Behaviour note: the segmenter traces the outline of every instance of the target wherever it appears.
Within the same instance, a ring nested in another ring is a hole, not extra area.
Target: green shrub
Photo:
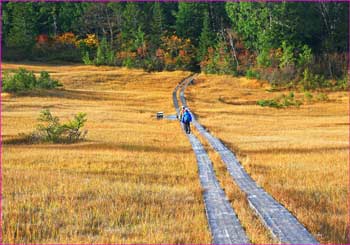
[[[260,78],[260,74],[258,72],[251,69],[248,69],[246,72],[246,77],[249,79],[254,79],[254,78],[258,79]]]
[[[164,62],[162,60],[155,57],[151,57],[153,58],[146,59],[143,65],[143,69],[147,71],[147,72],[151,72],[155,71],[159,72],[163,70],[164,68]]]
[[[60,121],[58,117],[57,116],[53,116],[50,111],[47,109],[42,111],[41,112],[40,117],[37,119],[43,124],[39,124],[37,127],[39,134],[43,140],[51,142],[58,142],[64,130],[62,126],[59,121]]]
[[[81,130],[87,120],[85,113],[79,113],[75,115],[73,119],[64,124],[60,124],[60,120],[58,117],[51,114],[50,110],[46,109],[46,110],[41,111],[40,117],[38,119],[41,123],[37,127],[37,132],[32,134],[33,136],[35,135],[37,141],[43,141],[57,143],[71,143],[76,142],[82,139],[87,135],[87,131],[82,132]]]
[[[282,49],[283,51],[282,56],[280,60],[280,68],[282,68],[288,66],[294,65],[295,61],[294,54],[294,47],[290,45],[288,45],[284,40],[282,43]]]
[[[310,92],[306,91],[304,94],[304,96],[307,102],[311,102],[313,97],[313,96]]]
[[[23,91],[30,90],[36,87],[37,83],[34,73],[32,71],[28,71],[22,68],[21,68],[11,76],[8,72],[4,76],[2,87],[3,85],[3,91],[6,92],[18,92]]]
[[[302,86],[304,90],[310,90],[324,87],[328,87],[330,86],[329,82],[325,80],[324,76],[318,75],[313,74],[307,67],[304,71],[303,75],[303,79],[301,82]]]
[[[317,100],[320,101],[329,101],[329,99],[328,95],[323,93],[319,93],[317,96]]]
[[[129,57],[125,58],[122,62],[122,66],[124,66],[128,68],[130,68],[134,67],[135,62],[134,61],[131,57]]]
[[[48,89],[53,89],[57,87],[61,86],[63,85],[59,83],[58,80],[51,79],[49,73],[45,71],[41,71],[39,79],[37,81],[37,88]]]
[[[302,104],[302,102],[298,100],[296,100],[293,92],[290,92],[288,96],[287,96],[283,94],[281,97],[280,102],[283,107],[295,106],[298,107]]]
[[[267,68],[265,67],[270,67],[271,65],[271,61],[269,55],[269,50],[265,49],[260,52],[260,53],[257,57],[257,62],[259,66],[263,67]]]
[[[287,95],[281,95],[281,96],[274,99],[268,100],[261,100],[257,101],[257,104],[263,107],[268,107],[281,108],[293,106],[298,107],[303,104],[302,103],[300,100],[296,100],[293,92],[291,92]]]
[[[93,63],[93,62],[90,58],[89,52],[87,51],[86,51],[82,58],[84,64],[87,65],[92,65]]]
[[[267,107],[265,106],[270,107],[279,108],[283,107],[282,104],[281,104],[275,100],[273,99],[271,100],[259,100],[258,99],[257,104],[263,107]]]
[[[96,57],[94,60],[94,64],[98,66],[99,65],[111,65],[111,66],[115,65],[115,54],[113,50],[109,46],[105,37],[104,36],[100,44],[98,45],[97,50]]]
[[[21,68],[17,71],[12,75],[11,76],[8,72],[4,74],[3,82],[2,87],[3,85],[3,91],[6,92],[15,92],[13,93],[31,90],[35,88],[50,89],[57,88],[55,87],[63,86],[56,80],[51,79],[49,73],[45,71],[40,72],[40,76],[38,80],[32,71],[28,71],[25,69]]]
[[[81,113],[81,112],[74,116],[74,119],[70,120],[65,124],[61,126],[64,128],[64,139],[65,137],[68,141],[69,142],[75,142],[79,140],[80,139],[85,137],[87,131],[82,132],[81,129],[84,125],[87,120],[86,117],[86,113]]]
[[[348,90],[349,88],[349,80],[347,76],[346,76],[342,79],[337,80],[335,86],[335,90]]]
[[[304,45],[302,48],[301,52],[299,54],[297,61],[298,67],[300,67],[302,68],[310,65],[313,59],[313,56],[311,48],[310,49],[308,45]]]

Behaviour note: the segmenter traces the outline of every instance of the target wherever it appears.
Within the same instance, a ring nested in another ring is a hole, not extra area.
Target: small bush
[[[93,62],[90,58],[89,52],[87,51],[86,51],[82,58],[84,64],[87,65],[92,65],[93,63]]]
[[[39,78],[37,79],[32,71],[28,71],[25,69],[21,68],[12,75],[8,73],[4,74],[3,82],[2,86],[4,92],[15,92],[13,93],[31,90],[36,88],[47,89],[53,89],[62,85],[56,80],[51,79],[49,73],[45,71],[42,71]]]
[[[257,57],[257,62],[260,67],[269,67],[271,66],[271,62],[269,54],[269,51],[266,49],[265,49],[260,52],[260,53]]]
[[[313,97],[313,96],[310,92],[306,91],[304,94],[304,97],[307,102],[311,102]]]
[[[35,76],[33,72],[30,72],[22,68],[21,68],[11,76],[8,72],[4,74],[3,85],[3,91],[6,92],[17,92],[34,89],[32,88],[36,87],[37,82]]]
[[[302,104],[302,102],[298,100],[296,100],[293,92],[290,92],[288,96],[287,96],[283,94],[280,99],[280,102],[283,107],[295,106],[298,107]]]
[[[283,107],[282,104],[281,104],[275,100],[273,99],[271,100],[259,100],[258,99],[257,104],[263,107],[267,107],[265,106],[270,107],[279,108]]]
[[[294,54],[294,47],[290,45],[288,45],[284,40],[282,43],[282,50],[283,50],[281,59],[280,60],[280,65],[279,63],[280,68],[283,68],[287,66],[294,66],[295,61]]]
[[[307,67],[304,71],[303,75],[303,79],[301,82],[302,86],[304,90],[310,90],[324,87],[328,87],[330,86],[329,82],[326,81],[324,77],[320,75],[316,75],[311,72],[310,71]]]
[[[116,60],[115,59],[115,54],[114,52],[108,44],[106,39],[104,36],[102,40],[98,45],[97,50],[96,57],[94,60],[94,64],[98,66],[101,65],[108,65],[112,66],[115,65]]]
[[[329,101],[329,99],[328,95],[323,93],[319,93],[317,96],[317,100],[320,101]]]
[[[37,127],[39,137],[45,141],[54,142],[58,142],[64,130],[64,129],[60,123],[60,121],[58,117],[57,116],[53,116],[50,111],[47,109],[42,111],[41,112],[40,117],[37,119],[43,124],[39,124]]]
[[[37,131],[31,134],[32,136],[36,138],[36,141],[43,141],[57,143],[73,143],[85,138],[87,131],[81,131],[82,128],[87,120],[85,113],[79,113],[75,115],[73,119],[64,124],[60,124],[60,120],[57,116],[53,116],[51,112],[47,109],[42,111],[38,119],[41,123],[37,127]]]
[[[258,79],[260,78],[260,74],[256,71],[249,69],[246,71],[246,77],[249,79],[256,79],[254,78]]]
[[[86,117],[86,113],[79,113],[73,117],[75,118],[71,120],[62,126],[64,129],[64,139],[65,137],[68,141],[69,142],[75,142],[85,137],[87,131],[82,132],[81,129],[83,127],[87,120]]]
[[[338,90],[348,90],[349,88],[349,80],[347,76],[346,76],[342,79],[337,80],[335,84],[335,88],[333,89]]]
[[[161,59],[155,58],[148,58],[150,59],[146,59],[143,65],[143,69],[147,71],[148,72],[152,72],[156,71],[159,72],[163,70],[164,68],[164,63]]]
[[[49,73],[45,71],[42,71],[38,80],[37,81],[37,88],[48,89],[53,89],[57,87],[62,86],[58,81],[58,80],[51,79]]]
[[[313,59],[313,56],[311,48],[308,47],[308,45],[304,45],[301,49],[301,53],[300,51],[297,61],[298,67],[304,68],[310,65]]]
[[[293,106],[298,107],[303,104],[302,103],[300,100],[296,100],[293,92],[291,92],[287,95],[283,95],[274,99],[268,100],[261,100],[257,101],[257,104],[263,107],[268,107],[281,108]]]

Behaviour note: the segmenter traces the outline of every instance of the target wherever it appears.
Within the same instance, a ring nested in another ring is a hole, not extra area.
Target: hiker
[[[185,110],[181,118],[181,121],[184,125],[185,132],[188,134],[190,134],[191,130],[190,127],[190,123],[192,120],[192,118],[191,113],[190,113],[188,108],[185,108]]]
[[[182,122],[182,118],[185,111],[185,106],[181,106],[181,108],[179,118],[180,122]]]

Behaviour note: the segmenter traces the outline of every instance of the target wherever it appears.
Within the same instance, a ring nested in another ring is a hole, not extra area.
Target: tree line
[[[348,3],[330,2],[307,3],[303,2],[229,2],[225,3],[173,2],[156,2],[111,2],[107,3],[67,2],[5,2],[2,6],[2,31],[3,59],[8,60],[20,60],[84,62],[86,64],[123,66],[142,68],[149,71],[175,70],[179,69],[201,71],[208,73],[240,75],[265,79],[276,84],[303,80],[306,74],[320,86],[328,79],[341,79],[346,75],[347,67],[348,36],[349,24],[348,14],[349,8]]]

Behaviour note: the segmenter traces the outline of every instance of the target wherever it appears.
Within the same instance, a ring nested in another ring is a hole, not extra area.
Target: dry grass
[[[255,105],[257,100],[267,98],[274,98],[284,92],[266,92],[266,87],[253,80],[239,79],[226,76],[205,75],[201,74],[198,79],[195,86],[189,86],[187,93],[188,104],[198,116],[199,121],[237,153],[242,164],[255,180],[284,205],[323,243],[346,243],[349,230],[348,211],[348,182],[349,175],[348,156],[349,142],[348,96],[347,92],[338,92],[328,93],[330,102],[317,102],[304,105],[299,108],[278,109],[272,108],[265,108]],[[296,93],[296,97],[301,97],[303,93]]]
[[[181,132],[177,122],[164,120],[157,121],[154,116],[157,111],[174,114],[171,98],[171,93],[177,82],[189,74],[185,72],[167,72],[150,74],[139,70],[129,70],[116,68],[84,66],[46,66],[20,65],[30,70],[40,71],[47,70],[65,86],[63,90],[29,92],[20,96],[3,95],[2,110],[3,156],[2,162],[3,176],[3,243],[210,243],[210,235],[208,230],[197,172],[197,167],[194,155],[186,138]],[[39,113],[42,108],[47,108],[64,120],[79,112],[86,112],[88,120],[86,127],[89,131],[85,142],[70,145],[48,144],[10,144],[6,143],[18,137],[18,133],[27,133],[34,130]],[[3,69],[15,69],[20,66],[16,64],[3,64]]]

